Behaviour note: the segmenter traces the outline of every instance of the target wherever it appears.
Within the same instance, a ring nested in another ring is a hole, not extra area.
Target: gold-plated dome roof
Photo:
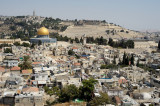
[[[42,27],[38,30],[37,34],[40,35],[49,35],[49,32],[47,28],[43,27]]]

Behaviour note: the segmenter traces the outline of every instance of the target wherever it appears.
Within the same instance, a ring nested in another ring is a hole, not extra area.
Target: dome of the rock
[[[47,28],[43,27],[39,29],[37,33],[37,35],[49,35],[49,32]]]

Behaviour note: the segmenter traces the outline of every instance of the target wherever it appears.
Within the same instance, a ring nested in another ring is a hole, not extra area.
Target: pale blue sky
[[[160,30],[160,0],[0,0],[0,15],[16,16],[19,15],[32,15],[34,9],[36,11],[36,15],[41,16],[48,16],[48,17],[52,16],[53,18],[70,19],[90,19],[105,20],[110,23],[114,23],[123,26],[123,27],[135,30]]]

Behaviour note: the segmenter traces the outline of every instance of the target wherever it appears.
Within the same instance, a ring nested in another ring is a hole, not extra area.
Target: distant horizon
[[[21,16],[25,15],[25,16],[34,14],[33,13],[34,10],[37,16],[48,17],[59,18],[65,20],[67,19],[72,20],[78,19],[79,20],[106,20],[106,22],[111,23],[115,23],[113,24],[119,25],[127,29],[138,31],[149,31],[153,32],[156,31],[160,31],[160,23],[159,18],[160,20],[160,14],[158,14],[160,9],[160,0],[153,0],[155,1],[147,0],[119,0],[121,1],[113,0],[98,0],[100,1],[94,0],[83,0],[79,1],[71,0],[49,0],[45,1],[39,0],[26,0],[28,1],[14,0],[15,1],[6,0],[4,1],[0,0],[0,15],[7,16]]]

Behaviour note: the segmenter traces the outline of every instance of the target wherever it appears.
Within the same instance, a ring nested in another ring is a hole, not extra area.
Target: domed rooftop
[[[121,76],[120,79],[125,79],[125,78]]]
[[[49,32],[47,28],[43,27],[42,27],[38,30],[37,35],[49,35]]]

